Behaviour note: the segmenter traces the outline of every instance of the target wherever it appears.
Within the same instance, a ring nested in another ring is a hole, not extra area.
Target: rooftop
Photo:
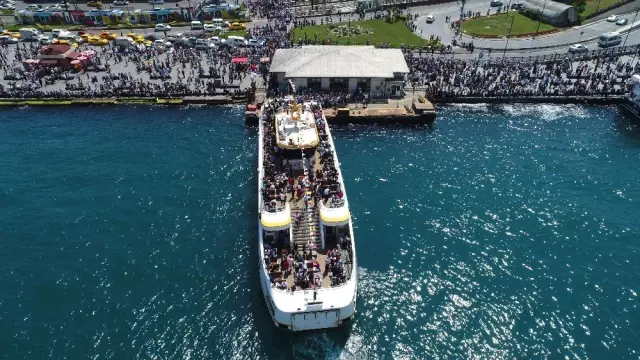
[[[408,73],[409,70],[401,50],[397,49],[377,49],[372,46],[304,46],[300,48],[286,49],[277,49],[273,57],[270,72],[285,72],[285,78],[307,78],[314,77],[325,78],[329,77],[356,78],[393,78],[395,73]]]

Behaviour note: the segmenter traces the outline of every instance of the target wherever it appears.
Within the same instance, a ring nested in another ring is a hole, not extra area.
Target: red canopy
[[[248,62],[248,58],[246,57],[236,57],[232,58],[232,63],[237,64],[246,64]]]

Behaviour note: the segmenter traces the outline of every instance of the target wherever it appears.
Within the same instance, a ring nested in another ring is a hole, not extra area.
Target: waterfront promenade
[[[262,76],[251,75],[250,67],[238,68],[231,63],[232,53],[210,53],[187,49],[172,50],[168,52],[161,52],[156,49],[148,49],[140,52],[136,51],[119,52],[113,47],[93,48],[97,53],[94,67],[78,72],[37,69],[30,72],[25,70],[21,60],[35,57],[39,47],[28,43],[20,43],[19,45],[5,46],[2,51],[0,61],[2,66],[0,72],[1,97],[81,97],[86,98],[120,96],[156,97],[233,95],[246,92],[252,81],[262,84]]]
[[[248,36],[265,40],[263,47],[221,48],[213,50],[198,50],[187,47],[164,48],[155,46],[121,49],[112,44],[102,47],[91,47],[83,43],[76,51],[92,49],[97,54],[89,66],[77,72],[44,66],[26,67],[24,61],[37,58],[41,46],[26,42],[0,46],[0,98],[36,99],[49,98],[106,98],[125,97],[148,98],[234,98],[247,97],[253,88],[264,89],[268,83],[269,62],[275,49],[294,46],[289,40],[291,28],[295,20],[286,4],[267,0],[248,1],[251,15],[262,25],[251,25]],[[420,92],[433,102],[463,101],[467,98],[484,98],[543,99],[550,96],[564,96],[577,98],[618,96],[624,94],[627,78],[640,70],[639,59],[633,53],[609,54],[580,58],[573,58],[562,52],[546,61],[540,61],[539,57],[522,57],[515,59],[491,52],[441,54],[415,50],[404,50],[411,71],[405,82],[405,91]],[[173,37],[182,39],[196,34],[168,34],[154,33],[155,38]],[[346,99],[346,94],[334,93],[330,97]]]

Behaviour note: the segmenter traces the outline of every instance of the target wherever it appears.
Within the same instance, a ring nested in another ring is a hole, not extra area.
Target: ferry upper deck
[[[290,107],[282,108],[275,114],[276,140],[278,146],[285,149],[303,149],[316,147],[320,142],[316,125],[314,114],[308,104],[303,106],[293,103]]]

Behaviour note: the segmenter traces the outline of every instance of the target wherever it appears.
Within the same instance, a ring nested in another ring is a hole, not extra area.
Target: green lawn
[[[336,23],[329,25],[319,25],[300,28],[295,28],[292,32],[292,41],[297,42],[301,39],[304,41],[305,37],[309,40],[317,39],[318,43],[321,43],[323,39],[328,43],[344,45],[365,45],[368,39],[371,45],[378,45],[382,43],[387,43],[393,47],[397,47],[402,44],[406,46],[425,46],[436,45],[436,42],[431,42],[416,35],[411,32],[403,21],[397,21],[393,23],[388,23],[384,20],[376,20],[354,21],[347,23]]]
[[[585,11],[580,14],[583,19],[587,16],[593,13],[597,10],[605,8],[614,4],[622,2],[622,0],[587,0],[586,2],[586,6]]]
[[[531,19],[517,12],[512,12],[476,18],[462,22],[462,31],[469,35],[475,35],[496,36],[500,37],[505,36],[510,33],[510,27],[512,35],[518,35],[531,33],[535,33],[538,28],[538,22]],[[541,32],[556,29],[555,27],[544,23],[540,23],[539,31]],[[513,26],[511,24],[513,20]]]

